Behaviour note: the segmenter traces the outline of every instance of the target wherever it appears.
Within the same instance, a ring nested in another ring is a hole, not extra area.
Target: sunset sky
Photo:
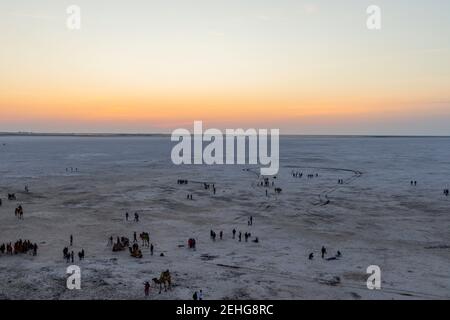
[[[403,134],[450,135],[450,1],[362,0],[297,1],[291,0],[130,0],[126,1],[106,0],[16,0],[0,2],[0,131],[73,132],[118,132],[139,133],[168,132],[177,127],[191,128],[193,120],[203,120],[205,127],[234,128],[239,127],[280,128],[282,134]],[[372,4],[380,5],[382,12],[382,30],[372,32],[366,28],[366,8]],[[81,7],[81,31],[71,31],[66,28],[67,8],[71,3]]]

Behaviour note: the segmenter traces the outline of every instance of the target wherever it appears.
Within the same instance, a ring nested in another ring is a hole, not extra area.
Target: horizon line
[[[82,132],[78,133],[74,132],[69,133],[59,132],[52,133],[50,132],[25,132],[20,131],[16,132],[0,132],[0,137],[11,136],[33,136],[37,137],[41,136],[56,137],[170,137],[172,133],[110,133],[106,132],[102,133],[92,133]],[[403,134],[333,134],[293,134],[280,134],[281,137],[324,137],[322,138],[331,137],[356,137],[379,138],[446,138],[450,138],[450,135]]]

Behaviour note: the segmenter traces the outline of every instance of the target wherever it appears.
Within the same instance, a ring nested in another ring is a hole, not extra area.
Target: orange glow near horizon
[[[429,20],[419,19],[426,3],[416,4],[407,21],[388,21],[380,32],[369,32],[364,24],[366,12],[357,6],[317,0],[315,10],[306,10],[295,1],[286,0],[255,5],[239,3],[201,1],[202,11],[179,0],[174,0],[182,10],[174,12],[173,7],[162,1],[136,3],[132,8],[121,2],[111,3],[107,13],[100,2],[79,0],[86,14],[81,31],[72,33],[65,28],[66,13],[57,0],[41,0],[40,4],[5,2],[0,4],[0,131],[81,131],[166,132],[178,127],[191,125],[193,120],[201,120],[217,127],[277,127],[289,133],[362,133],[405,132],[450,133],[450,57],[448,19],[440,19],[446,10],[433,7]],[[390,14],[403,12],[403,6],[383,0],[383,6]],[[416,21],[412,33],[410,21]]]

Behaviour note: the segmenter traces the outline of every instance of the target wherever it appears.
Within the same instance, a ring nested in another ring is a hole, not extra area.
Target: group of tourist
[[[68,263],[74,263],[74,259],[75,255],[73,250],[69,252],[69,248],[68,247],[64,247],[63,250],[63,257],[66,261]],[[78,252],[79,261],[84,260],[85,256],[85,252],[83,248],[82,250]],[[73,235],[70,235],[69,239],[70,247],[74,246],[73,245],[73,239],[74,241]]]
[[[303,172],[293,171],[292,173],[292,177],[297,178],[302,178],[303,176]],[[317,173],[313,174],[308,174],[307,177],[309,179],[316,177],[317,177],[320,175]]]
[[[292,172],[292,176],[295,178],[302,178],[303,174],[303,172]]]
[[[134,222],[139,222],[139,215],[136,211],[134,214]],[[128,221],[129,221],[129,214],[127,211],[125,214],[125,220]]]
[[[270,185],[274,186],[274,181],[270,182],[269,179],[270,178],[264,177],[263,180],[258,183],[259,186],[269,187]]]
[[[325,246],[322,246],[320,253],[321,253],[321,258],[323,259],[330,260],[334,260],[338,259],[343,256],[342,255],[340,251],[338,250],[336,254],[334,256],[326,257],[327,255],[327,250]],[[311,252],[308,257],[309,260],[313,260],[314,258],[314,254],[315,253]]]
[[[3,254],[7,253],[6,254],[10,255],[22,253],[29,253],[35,256],[37,255],[37,251],[38,247],[36,243],[33,244],[30,240],[26,240],[22,241],[22,239],[17,240],[13,245],[10,241],[10,243],[0,245],[0,253]]]
[[[203,183],[204,187],[205,190],[209,190],[211,189],[213,190],[213,194],[216,194],[216,189],[215,184],[211,184],[213,185],[207,183]]]
[[[69,252],[69,248],[67,247],[66,246],[63,250],[63,257],[66,261],[68,263],[74,263],[74,252],[73,250]],[[78,252],[79,261],[84,260],[85,256],[85,252],[83,248],[82,250]]]

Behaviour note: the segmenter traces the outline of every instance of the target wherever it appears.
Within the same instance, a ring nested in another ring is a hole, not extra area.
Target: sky
[[[267,0],[29,0],[0,0],[0,131],[141,133],[170,132],[176,128],[192,128],[193,120],[203,120],[204,127],[225,128],[278,128],[284,134],[450,135],[450,1],[444,0],[337,0],[321,1]],[[367,7],[374,4],[381,8],[381,30],[370,30],[366,27]],[[81,30],[69,30],[66,25],[68,5],[78,5],[81,9]]]

